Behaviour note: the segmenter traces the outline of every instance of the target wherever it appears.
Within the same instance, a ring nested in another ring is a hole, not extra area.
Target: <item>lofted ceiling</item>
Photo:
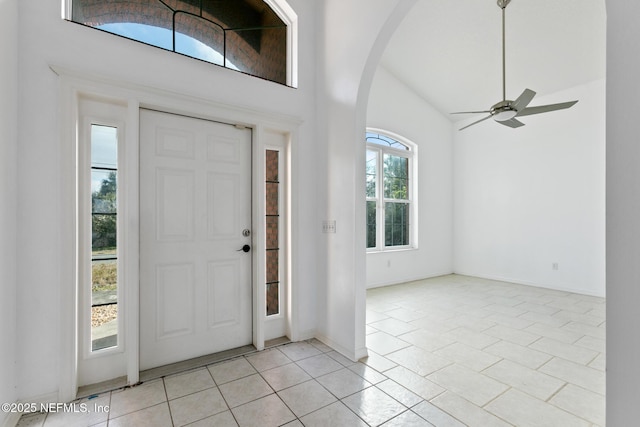
[[[381,65],[430,104],[453,121],[468,119],[471,115],[449,115],[454,111],[485,110],[502,99],[502,54],[501,39],[502,13],[495,0],[419,0],[392,37],[381,60]],[[536,91],[538,97],[604,78],[606,65],[606,21],[605,0],[512,0],[506,10],[506,99],[515,99],[526,88]],[[530,106],[538,105],[535,98]]]

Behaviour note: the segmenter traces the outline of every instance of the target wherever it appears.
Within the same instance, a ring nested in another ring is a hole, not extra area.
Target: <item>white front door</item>
[[[251,228],[251,132],[231,125],[142,109],[140,115],[140,366],[143,370],[252,343]]]

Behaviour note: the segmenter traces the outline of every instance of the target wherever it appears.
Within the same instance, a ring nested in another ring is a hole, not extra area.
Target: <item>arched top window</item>
[[[365,135],[366,149],[366,216],[367,236],[366,245],[368,252],[403,249],[416,248],[417,244],[416,226],[417,216],[415,199],[417,183],[417,172],[415,168],[417,152],[417,146],[401,137],[373,129],[368,129]]]
[[[366,142],[369,144],[373,144],[380,145],[384,147],[393,148],[410,151],[411,148],[408,145],[401,142],[386,135],[379,133],[370,132],[366,132]]]
[[[158,47],[279,83],[296,86],[295,65],[295,34],[296,16],[283,0],[71,0],[71,12],[68,17],[75,22]]]

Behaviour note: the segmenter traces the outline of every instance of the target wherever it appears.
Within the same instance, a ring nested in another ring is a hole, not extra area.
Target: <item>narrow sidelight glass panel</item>
[[[117,346],[118,315],[117,298],[118,293],[117,242],[117,194],[118,190],[117,173],[117,128],[108,126],[92,125],[91,130],[91,285],[91,350],[95,351],[111,347]]]
[[[279,175],[279,152],[274,150],[267,150],[265,154],[265,171],[266,213],[265,219],[266,233],[265,237],[266,257],[266,312],[267,316],[279,314],[279,298],[280,280],[279,271],[279,227],[280,223],[279,210],[279,205],[280,201],[279,194],[280,190]]]

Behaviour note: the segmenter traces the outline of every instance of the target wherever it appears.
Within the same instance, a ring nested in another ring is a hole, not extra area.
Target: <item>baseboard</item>
[[[24,403],[35,403],[39,405],[47,403],[69,403],[67,402],[60,402],[59,397],[59,392],[53,392],[26,399],[20,399],[19,402]]]
[[[317,339],[337,352],[346,357],[351,361],[355,362],[362,358],[368,355],[366,347],[364,348],[356,349],[355,351],[351,351],[347,349],[336,343],[327,337],[321,334],[316,334],[315,338]]]
[[[294,342],[305,341],[311,339],[313,339],[316,335],[316,329],[307,329],[309,330],[302,331],[298,331],[297,334],[293,335],[293,333],[290,337],[291,341]]]
[[[464,272],[455,272],[454,274],[462,276],[475,277],[479,278],[523,285],[546,289],[572,293],[603,298],[606,298],[606,292],[604,293],[595,292],[588,290],[577,288],[573,288],[566,286],[555,286],[543,284],[536,282],[532,282],[516,278],[494,275],[488,275]]]
[[[433,273],[426,276],[422,276],[411,278],[404,278],[400,280],[387,281],[383,282],[376,282],[367,284],[366,289],[372,289],[376,288],[396,285],[411,282],[429,279],[437,277],[440,277],[449,275],[454,274],[453,272],[448,270],[449,271],[437,273]]]
[[[368,350],[366,347],[366,346],[359,349],[356,349],[355,353],[356,357],[356,361],[358,361],[363,358],[368,357]]]

